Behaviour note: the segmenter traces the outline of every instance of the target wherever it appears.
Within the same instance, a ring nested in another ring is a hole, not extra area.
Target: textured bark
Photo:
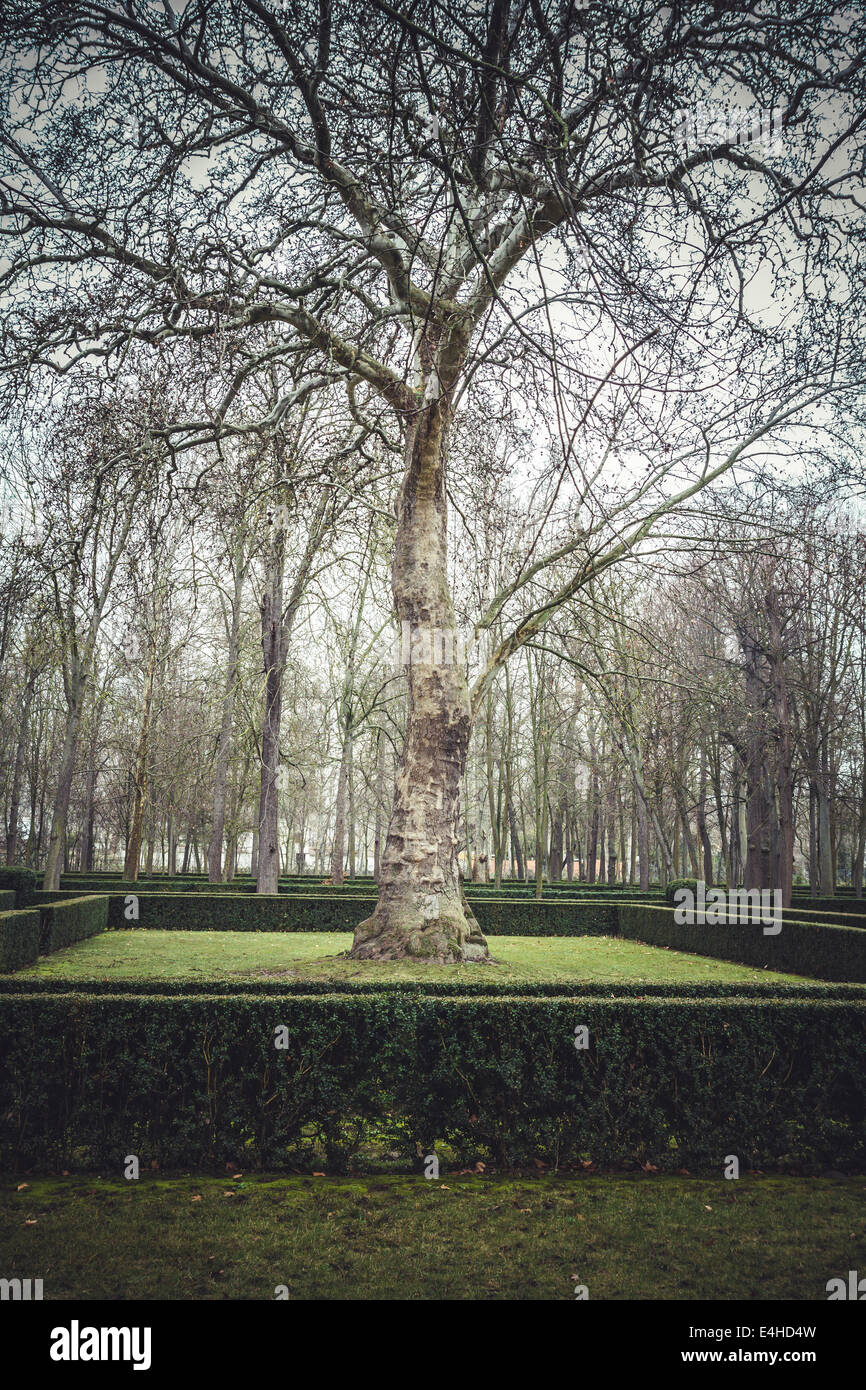
[[[406,468],[397,501],[397,523],[392,582],[398,622],[407,622],[413,638],[408,658],[408,707],[406,736],[397,771],[392,813],[379,875],[379,896],[374,913],[356,928],[351,956],[357,959],[415,959],[442,963],[485,958],[486,941],[464,905],[457,858],[461,780],[465,767],[471,727],[470,697],[462,665],[457,659],[456,623],[447,580],[446,505],[444,474],[444,432],[447,426],[447,407],[441,396],[419,411],[407,429]]]

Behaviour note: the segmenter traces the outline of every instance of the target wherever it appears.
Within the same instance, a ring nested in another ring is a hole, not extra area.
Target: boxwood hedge
[[[14,971],[34,963],[38,958],[40,942],[40,913],[38,909],[33,909],[8,911],[0,914],[0,971]]]
[[[624,937],[650,944],[829,981],[866,982],[866,934],[857,928],[784,920],[778,935],[765,935],[762,925],[728,922],[720,924],[677,924],[671,907],[620,904],[618,908],[619,933]]]
[[[33,870],[21,867],[10,866],[0,868],[0,889],[13,891],[16,895],[16,901],[19,895],[32,891],[36,883],[36,875]]]
[[[350,931],[372,912],[377,898],[371,893],[282,894],[278,896],[185,894],[180,901],[176,895],[136,891],[137,885],[129,885],[129,891],[108,893],[108,926],[113,929],[140,928],[166,930],[301,931]],[[576,899],[534,901],[489,897],[472,901],[473,910],[483,930],[492,935],[614,935],[617,929],[616,903]],[[29,902],[46,903],[65,895],[62,890],[57,894],[42,892],[30,894]]]
[[[109,902],[107,897],[100,895],[91,895],[72,899],[66,898],[42,903],[39,907],[41,917],[40,954],[47,954],[104,931],[107,927]]]
[[[238,1164],[279,1169],[317,1161],[343,1166],[372,1133],[408,1155],[428,1153],[439,1140],[451,1145],[459,1160],[516,1165],[538,1158],[560,1167],[588,1160],[720,1172],[728,1154],[737,1154],[744,1169],[781,1164],[866,1171],[866,1008],[860,1003],[822,999],[527,997],[438,998],[403,991],[370,994],[193,996],[10,994],[0,997],[0,1162],[22,1168],[93,1167],[119,1171],[127,1153],[169,1167]],[[575,1048],[576,1028],[587,1028],[588,1048]]]

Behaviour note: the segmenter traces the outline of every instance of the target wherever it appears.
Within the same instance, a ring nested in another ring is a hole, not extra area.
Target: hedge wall
[[[255,894],[255,885],[249,878],[227,884],[210,884],[205,877],[184,879],[142,876],[136,882],[124,881],[119,875],[61,875],[60,887],[63,892],[151,892],[189,895],[199,893],[234,896]],[[641,900],[661,900],[661,895],[615,885],[593,885],[564,882],[544,885],[543,900],[563,897]],[[338,886],[324,884],[318,877],[298,880],[279,880],[278,894],[344,895],[376,894],[376,884],[371,880],[352,880]],[[475,884],[468,882],[464,885],[468,898],[501,897],[535,901],[535,885],[504,881],[499,889],[493,884]]]
[[[33,890],[36,883],[36,874],[30,869],[19,867],[1,867],[0,872],[0,889],[13,891],[16,895],[16,902],[19,895]]]
[[[104,896],[91,895],[77,898],[45,902],[39,906],[41,918],[40,953],[47,954],[104,931],[107,927],[109,900]]]
[[[773,936],[764,935],[761,924],[677,924],[671,907],[620,904],[618,908],[619,935],[650,944],[830,981],[866,982],[866,934],[857,928],[796,922],[784,919],[780,934]]]
[[[32,964],[38,959],[40,942],[40,911],[36,909],[6,911],[0,915],[0,971],[13,971]]]
[[[14,910],[16,906],[16,892],[12,889],[2,889],[0,892],[0,912],[6,912]]]
[[[866,1171],[866,1008],[860,1003],[820,1000],[529,998],[433,998],[401,992],[370,995],[258,996],[6,995],[0,998],[0,1160],[9,1167],[120,1167],[129,1152],[168,1167],[238,1164],[279,1169],[317,1162],[345,1166],[371,1132],[408,1155],[447,1140],[461,1162],[480,1159],[511,1166],[539,1158],[562,1167],[588,1159],[599,1163],[650,1162],[658,1168],[720,1171],[726,1155],[737,1154],[745,1168],[787,1164]],[[575,1028],[588,1027],[589,1048],[575,1050]],[[286,1050],[274,1047],[276,1028],[285,1027]]]
[[[709,980],[677,982],[622,982],[568,981],[500,982],[492,970],[473,967],[465,977],[444,981],[433,976],[416,980],[354,979],[340,981],[292,979],[222,980],[197,981],[190,979],[173,980],[77,978],[72,985],[68,978],[7,975],[0,978],[0,994],[157,994],[161,996],[243,994],[290,996],[295,995],[404,993],[440,997],[554,997],[595,996],[609,998],[692,998],[819,999],[854,1000],[866,1006],[866,985],[808,981],[780,984],[760,980],[736,982]]]
[[[186,894],[179,900],[175,894],[157,894],[134,890],[131,885],[128,893],[108,893],[108,926],[112,929],[140,928],[166,930],[298,931],[350,931],[374,910],[375,894],[289,894],[279,896]],[[473,910],[483,930],[491,935],[614,935],[617,929],[617,903],[577,899],[558,901],[501,898],[472,899]],[[43,904],[65,895],[40,892],[29,895],[28,902]],[[126,916],[132,910],[131,897],[137,901],[138,918]]]

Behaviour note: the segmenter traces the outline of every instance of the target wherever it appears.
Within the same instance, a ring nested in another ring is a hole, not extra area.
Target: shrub
[[[374,910],[375,894],[321,892],[317,894],[282,894],[278,896],[198,894],[177,895],[136,892],[131,884],[128,893],[109,892],[108,926],[112,929],[140,928],[166,930],[299,931],[351,931]],[[482,929],[491,935],[614,935],[617,929],[616,903],[579,899],[539,901],[489,897],[469,900]],[[43,892],[31,894],[29,901],[42,904],[66,895]],[[131,897],[137,901],[138,918],[127,916]]]
[[[830,981],[866,982],[866,937],[860,929],[841,926],[811,924],[784,919],[779,935],[764,935],[762,924],[730,923],[717,924],[676,924],[673,909],[666,907],[620,904],[618,908],[618,925],[620,936],[650,944]]]
[[[673,903],[676,890],[684,888],[688,890],[696,896],[697,892],[697,879],[691,878],[677,878],[669,881],[665,891],[665,897],[668,903]]]
[[[108,918],[108,899],[104,896],[88,896],[45,903],[39,906],[41,918],[40,953],[47,954],[67,946],[79,940],[93,936],[106,930]]]
[[[10,889],[0,890],[0,913],[2,913],[14,910],[16,906],[16,894],[14,890]]]
[[[36,880],[36,875],[33,870],[22,867],[1,867],[0,872],[0,889],[11,890],[16,893],[16,902],[19,901],[21,895],[31,891],[35,888]]]
[[[284,997],[26,994],[0,996],[0,1159],[17,1167],[119,1166],[127,1153],[176,1167],[232,1163],[280,1169],[309,1161],[311,1145],[341,1166],[372,1132],[413,1155],[445,1140],[461,1161],[481,1159],[514,1166],[538,1158],[562,1167],[588,1160],[720,1172],[726,1155],[737,1153],[744,1168],[782,1163],[866,1170],[866,1006],[832,999],[431,997],[405,991]],[[589,1048],[578,1052],[574,1044],[577,1025],[588,1028]],[[276,1027],[285,1027],[285,1050],[274,1048]]]
[[[7,912],[0,914],[0,971],[14,971],[32,964],[38,959],[40,938],[40,913],[38,909],[26,909]]]

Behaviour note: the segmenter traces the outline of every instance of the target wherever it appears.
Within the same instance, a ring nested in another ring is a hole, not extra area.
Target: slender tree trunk
[[[650,886],[649,828],[647,806],[645,798],[637,788],[637,826],[639,869],[639,886],[642,891],[648,890]]]
[[[142,721],[135,763],[133,809],[124,869],[124,880],[135,881],[138,877],[147,789],[147,768],[152,701],[156,663],[156,639],[150,647],[144,694]]]
[[[376,762],[374,838],[373,845],[373,876],[378,885],[380,870],[382,830],[383,825],[385,764],[385,738],[380,728],[377,733]]]
[[[69,682],[66,725],[52,815],[50,836],[43,879],[44,889],[54,891],[58,889],[65,849],[66,825],[83,708],[84,679],[79,673],[74,673]]]
[[[235,695],[239,660],[242,592],[245,569],[243,558],[243,541],[238,541],[233,557],[233,585],[231,615],[229,625],[226,679],[223,694],[221,720],[216,753],[211,836],[208,851],[208,873],[210,883],[222,882],[222,854],[225,826],[228,773],[231,750]]]
[[[331,877],[334,884],[339,885],[344,882],[344,868],[346,853],[347,803],[352,740],[350,732],[345,729],[343,739],[335,803],[335,826],[331,867]]]
[[[30,724],[30,715],[37,674],[36,670],[31,670],[26,681],[17,741],[7,822],[6,845],[6,865],[15,865],[18,852],[20,801]]]

